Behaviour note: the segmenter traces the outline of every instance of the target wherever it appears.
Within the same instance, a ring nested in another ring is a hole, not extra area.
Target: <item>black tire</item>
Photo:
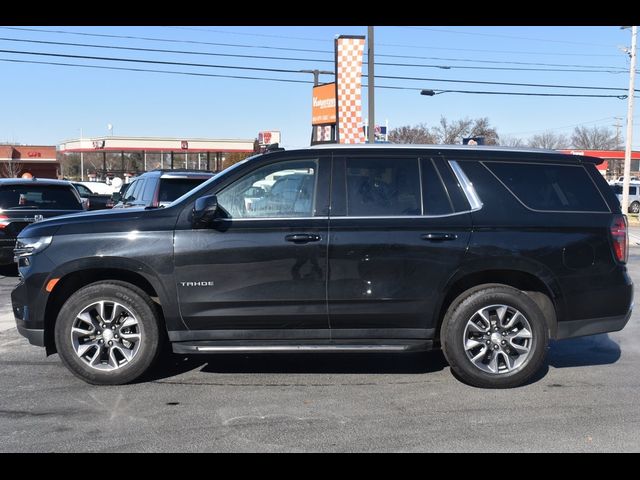
[[[635,201],[631,203],[629,207],[629,212],[632,213],[636,214],[640,212],[640,202],[636,201]]]
[[[453,372],[464,382],[477,387],[486,388],[510,388],[523,385],[537,373],[542,365],[546,354],[549,337],[548,327],[543,312],[532,299],[520,290],[501,284],[486,284],[467,290],[453,301],[444,317],[440,335],[443,352]],[[530,351],[521,365],[511,371],[499,373],[488,373],[477,367],[467,355],[464,347],[467,322],[480,310],[491,305],[503,305],[511,307],[523,313],[531,328]]]
[[[155,305],[146,293],[136,286],[120,281],[101,281],[85,286],[69,297],[59,312],[55,326],[55,344],[63,364],[76,376],[88,383],[96,385],[116,385],[129,383],[137,379],[150,369],[157,358],[160,350],[162,336],[160,331],[159,316]],[[76,318],[84,308],[91,304],[101,300],[117,302],[130,311],[138,321],[140,335],[139,346],[135,354],[128,363],[114,370],[108,371],[103,371],[93,368],[76,354],[71,338],[71,330]]]

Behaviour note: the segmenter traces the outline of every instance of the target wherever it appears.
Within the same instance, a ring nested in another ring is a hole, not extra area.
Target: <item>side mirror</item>
[[[112,200],[114,204],[119,202],[122,198],[122,194],[119,192],[114,192],[112,195]]]
[[[217,197],[214,195],[208,195],[197,199],[194,205],[192,220],[195,226],[208,224],[214,219],[218,210],[218,206]]]

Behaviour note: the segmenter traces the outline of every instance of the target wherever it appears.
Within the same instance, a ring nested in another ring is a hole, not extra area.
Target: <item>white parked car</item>
[[[636,214],[640,213],[640,181],[635,181],[631,180],[629,187],[629,205],[628,212]],[[611,185],[611,186],[620,201],[622,201],[623,186],[623,182],[617,182]]]

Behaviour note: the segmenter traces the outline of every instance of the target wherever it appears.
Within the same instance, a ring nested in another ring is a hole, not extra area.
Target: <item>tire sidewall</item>
[[[69,297],[59,312],[55,326],[54,336],[57,350],[62,361],[72,373],[88,383],[102,385],[112,385],[128,383],[134,380],[147,371],[156,358],[159,348],[159,331],[156,314],[148,298],[145,294],[134,287],[111,282],[98,282],[82,288]],[[100,371],[92,368],[76,355],[72,344],[71,335],[71,328],[78,314],[85,308],[91,304],[102,300],[118,302],[131,311],[138,321],[141,337],[139,348],[134,358],[126,365],[115,370],[107,372]]]
[[[453,371],[464,381],[475,386],[489,388],[508,388],[520,386],[525,383],[539,370],[546,354],[549,336],[547,323],[541,310],[533,300],[524,293],[514,288],[505,286],[497,286],[478,290],[469,294],[463,294],[453,303],[446,315],[441,332],[441,340],[444,353]],[[508,373],[498,374],[487,373],[477,368],[467,356],[464,346],[464,333],[468,320],[479,310],[485,307],[496,304],[510,306],[520,311],[527,318],[532,330],[532,344],[529,357],[525,364]]]

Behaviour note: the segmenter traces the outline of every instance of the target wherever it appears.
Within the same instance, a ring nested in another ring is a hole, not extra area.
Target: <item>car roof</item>
[[[158,176],[162,178],[209,178],[215,175],[215,173],[211,171],[202,170],[182,169],[158,169],[149,171],[142,174],[134,178],[138,179],[143,177]]]
[[[483,157],[488,153],[515,161],[521,160],[530,161],[534,159],[540,161],[556,161],[577,163],[584,162],[598,164],[602,163],[604,159],[583,155],[574,155],[554,150],[525,147],[510,147],[494,145],[418,144],[322,144],[304,148],[288,150],[286,152],[299,151],[330,150],[365,151],[369,150],[383,152],[391,150],[427,150],[434,151],[458,152],[468,157]]]
[[[61,185],[72,186],[70,182],[65,180],[49,179],[41,179],[35,178],[31,179],[11,178],[2,178],[0,181],[0,185]]]

